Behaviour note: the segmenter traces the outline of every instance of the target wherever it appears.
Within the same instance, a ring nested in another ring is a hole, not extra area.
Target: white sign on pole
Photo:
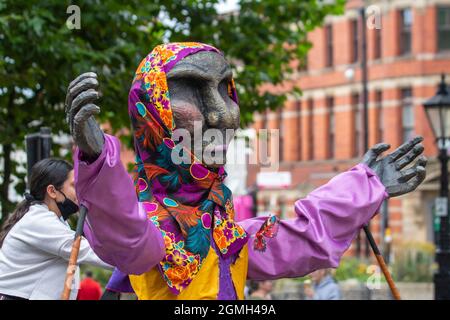
[[[263,188],[285,188],[290,186],[292,182],[292,177],[290,172],[259,172],[257,175],[257,183],[258,187]]]
[[[448,198],[446,197],[437,197],[435,201],[435,208],[436,216],[440,217],[444,217],[447,216],[448,212]]]

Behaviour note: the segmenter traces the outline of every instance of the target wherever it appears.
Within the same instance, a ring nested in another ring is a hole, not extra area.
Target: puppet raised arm
[[[263,228],[266,217],[261,217],[245,220],[240,223],[251,236],[249,244],[249,263],[248,278],[258,280],[302,276],[318,269],[337,267],[342,256],[349,247],[358,230],[374,216],[384,199],[412,191],[424,180],[426,159],[421,156],[413,168],[403,169],[424,151],[420,143],[423,140],[419,137],[403,145],[391,154],[378,161],[378,156],[390,147],[385,144],[377,145],[366,154],[362,163],[347,171],[336,176],[326,184],[310,193],[305,199],[298,200],[295,204],[296,219],[281,220],[276,227]],[[257,234],[261,240],[256,246]]]
[[[146,272],[154,266],[164,257],[164,244],[161,233],[147,217],[145,211],[137,199],[134,186],[131,178],[120,161],[120,144],[117,138],[103,133],[96,122],[94,116],[100,109],[92,103],[99,97],[96,91],[98,84],[95,74],[89,73],[80,76],[70,84],[66,103],[69,125],[77,147],[74,157],[76,186],[77,196],[80,203],[89,210],[84,228],[85,235],[94,251],[104,261],[115,266],[124,273],[131,274],[140,274]]]

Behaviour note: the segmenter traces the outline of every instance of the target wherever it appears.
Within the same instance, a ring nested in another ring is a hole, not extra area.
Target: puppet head
[[[226,148],[231,138],[211,141],[207,132],[212,129],[219,135],[226,137],[226,129],[237,129],[239,122],[239,112],[237,96],[229,66],[218,49],[201,43],[171,43],[158,46],[143,60],[137,70],[129,95],[129,112],[134,132],[136,157],[136,164],[134,172],[136,193],[149,218],[161,231],[165,241],[166,255],[159,265],[162,275],[172,292],[177,293],[186,288],[199,271],[204,259],[214,246],[217,254],[228,257],[239,252],[248,240],[246,232],[234,222],[234,211],[231,192],[223,182],[226,175],[223,166]],[[208,164],[208,155],[200,160],[191,147],[200,143],[202,154],[210,154],[223,153],[222,161]],[[196,139],[186,144],[187,137],[182,135],[183,140],[175,139],[176,131],[182,129]],[[182,153],[182,162],[176,162],[173,156]],[[201,128],[199,136],[195,131],[199,123]]]

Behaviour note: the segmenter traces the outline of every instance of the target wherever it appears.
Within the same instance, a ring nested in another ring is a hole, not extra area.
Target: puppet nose
[[[206,121],[208,126],[212,128],[220,128],[218,127],[231,128],[233,124],[231,123],[232,117],[226,103],[223,98],[220,94],[216,87],[208,87],[205,91],[205,100]]]

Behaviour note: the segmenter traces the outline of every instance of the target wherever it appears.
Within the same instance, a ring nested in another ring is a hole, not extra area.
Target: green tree
[[[17,162],[12,155],[13,151],[24,150],[24,136],[28,133],[37,131],[39,126],[49,126],[54,134],[68,132],[63,107],[67,85],[78,74],[88,71],[98,72],[103,97],[99,103],[102,108],[101,121],[108,121],[114,131],[129,126],[127,110],[127,93],[135,70],[141,59],[158,43],[172,41],[198,41],[211,44],[221,49],[232,63],[239,93],[243,125],[250,122],[254,111],[280,107],[286,98],[285,94],[275,94],[262,91],[260,86],[265,83],[281,84],[295,69],[288,63],[295,60],[300,62],[295,68],[300,68],[311,45],[307,40],[307,33],[322,24],[327,14],[342,14],[345,0],[326,1],[314,0],[239,0],[240,11],[219,15],[216,4],[224,1],[186,0],[123,1],[113,0],[98,1],[92,0],[77,1],[76,5],[80,8],[80,29],[69,28],[66,22],[73,12],[66,13],[71,1],[50,0],[43,3],[31,0],[0,0],[0,174],[0,196],[3,220],[14,205],[8,198],[13,175],[23,182],[24,174],[19,172]],[[15,187],[18,193],[25,192],[25,183],[20,183]],[[54,152],[59,151],[56,144]]]

